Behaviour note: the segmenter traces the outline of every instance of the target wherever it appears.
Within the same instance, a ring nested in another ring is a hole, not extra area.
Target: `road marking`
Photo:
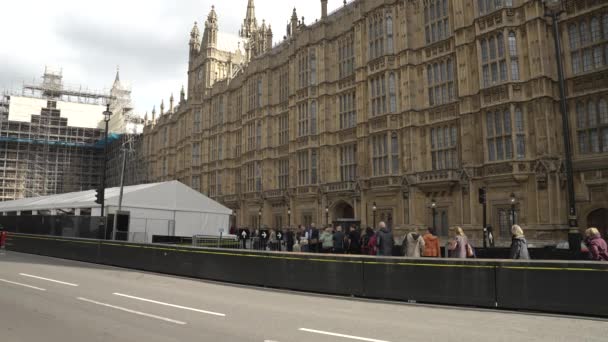
[[[197,309],[178,305],[166,303],[158,301],[142,298],[128,295],[119,293],[112,293],[117,296],[118,296],[137,300],[152,303],[171,307],[176,308],[192,311],[216,316],[224,317],[227,315],[220,313],[214,312]]]
[[[70,283],[56,280],[42,277],[37,276],[23,273],[19,273],[19,275],[26,277],[52,282],[65,285],[74,287],[78,287],[80,285],[76,284]]]
[[[114,309],[142,316],[156,319],[176,324],[181,325],[185,325],[185,322],[179,321],[164,317],[145,313],[125,308],[104,303],[99,302],[81,297],[77,297],[78,300]]]
[[[374,342],[387,342],[389,341],[374,339],[361,337],[341,334],[329,332],[310,329],[302,328],[298,329],[301,331],[319,334],[331,336],[344,338],[363,341]]]
[[[29,285],[16,282],[9,281],[4,279],[0,279],[0,282],[2,282],[15,285],[21,286],[37,290],[42,291],[46,291],[46,289],[41,288]]]

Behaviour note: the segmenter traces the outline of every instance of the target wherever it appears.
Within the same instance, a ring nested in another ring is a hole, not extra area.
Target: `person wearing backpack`
[[[374,255],[376,254],[371,254],[370,247],[369,245],[371,240],[375,233],[371,227],[367,227],[364,234],[361,237],[361,242],[362,254],[365,255]]]
[[[468,239],[461,227],[456,227],[455,232],[455,236],[450,242],[448,248],[450,252],[450,258],[455,258],[464,259],[468,257],[474,257],[474,252],[472,246],[470,246]]]
[[[425,248],[425,241],[422,236],[416,230],[406,234],[403,244],[405,245],[405,256],[412,258],[420,258],[424,252]]]
[[[518,225],[513,225],[512,230],[511,229],[513,235],[510,254],[510,259],[521,259],[526,260],[530,259],[527,243],[522,228]]]

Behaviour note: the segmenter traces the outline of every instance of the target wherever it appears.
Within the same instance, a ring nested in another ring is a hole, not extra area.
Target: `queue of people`
[[[395,248],[395,237],[391,229],[384,222],[380,222],[376,229],[367,226],[364,230],[353,225],[345,232],[341,226],[333,227],[329,225],[317,230],[315,223],[307,227],[301,225],[294,229],[286,229],[284,240],[287,252],[297,252],[389,256],[403,256],[413,258],[442,258],[440,239],[432,228],[427,228],[423,235],[417,230],[412,230],[404,235],[400,253]],[[475,249],[461,227],[455,227],[453,234],[446,247],[446,257],[461,259],[476,257]],[[588,249],[589,259],[597,261],[608,261],[608,246],[597,228],[590,228],[585,231],[584,242]],[[511,229],[512,238],[509,254],[509,259],[522,260],[531,259],[527,241],[522,227],[514,224]],[[271,229],[270,236],[263,249],[276,250],[281,243],[277,238],[275,232]]]

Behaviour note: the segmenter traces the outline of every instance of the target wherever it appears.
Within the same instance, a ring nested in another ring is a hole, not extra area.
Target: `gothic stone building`
[[[218,33],[218,19],[214,10],[209,14],[202,39],[196,25],[191,34],[188,79],[188,98],[183,105],[147,122],[145,130],[145,147],[151,181],[177,179],[234,209],[236,225],[254,227],[261,223],[273,227],[311,223],[324,224],[342,218],[357,218],[365,226],[384,219],[399,232],[429,226],[433,221],[431,203],[436,203],[435,220],[440,235],[446,237],[454,226],[462,226],[473,239],[481,238],[482,208],[478,201],[478,189],[487,187],[488,217],[498,241],[508,242],[513,216],[533,242],[566,240],[568,213],[563,141],[553,31],[542,0],[356,0],[328,15],[326,1],[321,1],[321,20],[308,24],[294,12],[282,43],[272,47],[272,28],[257,23],[252,0],[239,37]],[[581,228],[594,224],[605,230],[608,219],[608,2],[599,0],[563,1],[564,12],[559,19],[574,156],[576,203]],[[515,215],[510,214],[512,193],[515,201]],[[234,41],[229,51],[218,47]]]

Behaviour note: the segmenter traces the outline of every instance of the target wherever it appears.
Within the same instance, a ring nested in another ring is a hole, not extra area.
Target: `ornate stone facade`
[[[295,9],[284,40],[274,48],[257,33],[253,1],[249,1],[246,19],[240,37],[244,40],[235,53],[217,49],[217,15],[211,11],[202,40],[196,26],[191,34],[188,95],[182,106],[148,122],[145,129],[145,152],[149,161],[149,180],[177,179],[234,209],[238,226],[257,226],[259,217],[268,226],[307,223],[353,217],[370,226],[375,219],[387,221],[399,231],[432,225],[431,202],[436,201],[436,226],[443,237],[457,224],[475,238],[481,237],[482,208],[478,201],[478,189],[487,187],[488,219],[499,241],[510,241],[511,194],[515,195],[515,216],[533,242],[565,240],[567,232],[567,202],[563,160],[564,153],[552,27],[541,1],[356,0],[326,16],[326,1],[322,1],[322,19],[309,25],[298,19]],[[573,143],[577,207],[581,229],[590,221],[601,224],[608,205],[608,5],[602,0],[565,1],[560,24]]]

